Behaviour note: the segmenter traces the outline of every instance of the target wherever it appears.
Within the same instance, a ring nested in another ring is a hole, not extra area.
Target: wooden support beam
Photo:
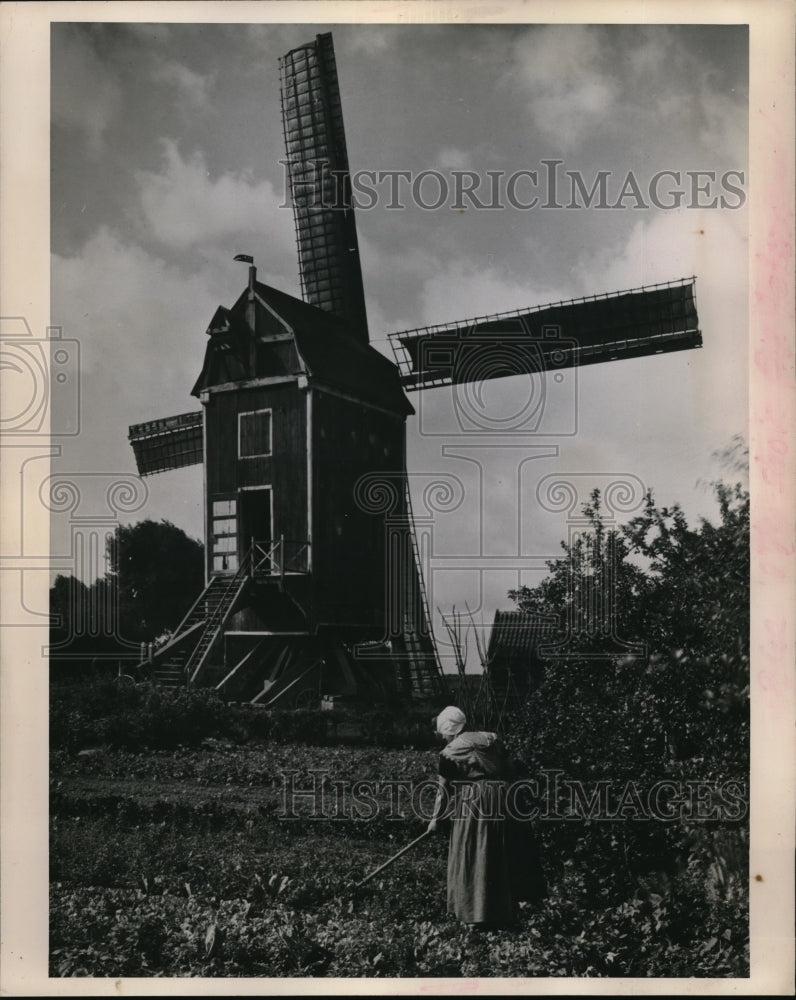
[[[220,691],[224,686],[259,650],[262,644],[262,640],[254,645],[242,658],[216,686],[216,690]]]
[[[319,657],[311,662],[309,666],[283,688],[265,704],[265,707],[271,707],[278,701],[297,684],[301,681],[321,662],[322,658]],[[255,699],[251,702],[254,703]]]
[[[176,647],[205,624],[204,618],[180,633],[172,636],[165,645],[161,647],[153,653],[153,660],[158,659],[168,653],[172,653]]]

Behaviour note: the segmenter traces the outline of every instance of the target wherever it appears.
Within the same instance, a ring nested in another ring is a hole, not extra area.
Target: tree
[[[649,577],[640,614],[652,645],[687,648],[694,653],[713,655],[748,649],[749,617],[749,494],[739,483],[732,487],[722,483],[714,483],[714,491],[719,509],[719,522],[715,525],[704,519],[696,530],[689,528],[682,511],[677,505],[670,509],[656,507],[651,494],[647,496],[644,512],[623,529],[632,551],[642,556],[649,563]],[[727,648],[730,634],[736,638],[733,650]]]
[[[646,584],[645,573],[629,560],[631,549],[623,533],[606,527],[602,516],[600,492],[595,489],[583,509],[586,526],[572,542],[560,542],[566,556],[548,563],[550,575],[535,588],[522,587],[509,592],[509,597],[516,601],[520,610],[546,618],[558,619],[550,644],[573,656],[604,658],[611,653],[618,655],[633,651],[642,639],[643,629],[639,620],[638,605]]]
[[[547,705],[563,703],[569,713],[588,714],[595,752],[620,738],[635,751],[626,756],[635,768],[652,750],[682,759],[698,754],[711,771],[748,770],[749,569],[749,492],[743,485],[712,484],[718,508],[717,524],[703,518],[697,528],[690,528],[680,507],[659,508],[649,492],[642,513],[618,530],[608,530],[601,517],[598,493],[584,509],[589,528],[572,544],[563,543],[565,558],[549,563],[550,576],[534,589],[524,587],[510,593],[522,610],[559,619],[551,644],[560,654],[549,660],[539,698]],[[640,644],[644,656],[622,654],[622,642]],[[545,756],[562,740],[560,732],[545,743]]]
[[[88,606],[88,589],[84,583],[71,575],[57,574],[49,593],[50,633],[50,642],[51,646],[64,645],[72,637],[86,630],[82,627],[81,611]]]
[[[177,626],[201,592],[204,582],[203,545],[167,520],[157,522],[148,519],[129,526],[118,526],[108,545],[109,582],[118,588],[122,634],[127,639],[135,641],[150,641]]]
[[[58,677],[74,677],[86,668],[130,658],[137,653],[133,644],[124,641],[115,612],[115,594],[113,585],[103,576],[89,585],[71,575],[58,574],[50,590],[49,597],[50,622],[49,651],[51,668]]]
[[[523,611],[556,619],[542,680],[515,720],[512,748],[533,772],[558,769],[562,778],[589,783],[606,779],[616,791],[631,782],[641,796],[663,779],[718,787],[729,781],[746,782],[749,768],[749,492],[742,484],[712,483],[718,518],[690,527],[680,507],[658,507],[650,492],[641,514],[619,529],[609,531],[602,518],[598,493],[584,507],[587,529],[571,543],[562,543],[564,557],[549,563],[550,575],[536,588],[523,587],[509,593]],[[632,885],[640,869],[681,863],[697,849],[709,857],[717,826],[678,824],[599,824],[588,833],[582,824],[543,829],[547,848],[560,857],[582,857],[584,866],[624,874],[626,887]],[[738,859],[735,884],[743,884],[744,823],[729,824],[729,833]],[[628,653],[626,643],[643,643],[642,652]]]

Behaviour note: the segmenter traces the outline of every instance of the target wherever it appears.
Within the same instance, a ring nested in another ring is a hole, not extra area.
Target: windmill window
[[[212,572],[217,573],[232,574],[238,571],[238,561],[237,554],[233,553],[221,554],[214,556]]]
[[[221,536],[215,538],[213,543],[214,553],[226,553],[236,551],[236,536]]]
[[[214,536],[230,535],[234,535],[236,532],[236,520],[233,518],[229,519],[225,518],[214,519],[213,524],[213,530]]]
[[[272,455],[272,412],[271,409],[243,412],[238,415],[238,454],[240,458],[266,457]]]
[[[237,546],[237,499],[223,499],[212,501],[211,536],[212,566],[213,572],[234,572],[238,569]]]

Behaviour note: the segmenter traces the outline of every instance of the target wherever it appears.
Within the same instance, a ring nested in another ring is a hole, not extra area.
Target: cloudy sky
[[[64,443],[60,471],[135,473],[128,425],[197,408],[189,392],[201,366],[207,324],[218,304],[231,305],[245,286],[245,268],[231,259],[238,252],[254,254],[260,279],[296,295],[299,289],[291,210],[286,206],[277,58],[321,31],[333,30],[351,168],[356,171],[472,171],[487,184],[488,172],[537,171],[536,190],[528,176],[516,188],[518,199],[547,198],[543,160],[558,160],[563,186],[550,207],[457,210],[450,198],[435,211],[411,204],[390,211],[387,194],[357,216],[371,338],[388,355],[388,332],[695,275],[704,349],[580,369],[561,386],[546,385],[544,434],[463,435],[450,389],[411,395],[419,414],[408,422],[408,454],[416,513],[435,474],[460,490],[447,511],[434,511],[430,574],[433,604],[445,610],[467,604],[487,623],[517,582],[537,583],[540,574],[499,558],[555,556],[568,528],[565,513],[541,510],[536,491],[546,476],[570,474],[581,490],[631,476],[665,505],[680,501],[691,521],[716,512],[705,482],[721,473],[711,455],[747,429],[747,34],[745,26],[421,25],[154,25],[68,23],[52,25],[51,317],[81,347],[81,433]],[[196,537],[202,537],[202,474],[199,466],[146,479],[149,499],[127,519],[166,518]],[[490,382],[483,395],[487,412],[510,417],[529,396],[527,379]],[[589,186],[605,171],[609,207],[571,207],[567,170]],[[669,170],[658,191],[662,208],[649,197],[652,178]],[[428,204],[438,191],[431,183],[421,191]],[[703,174],[700,193],[690,187],[696,170]]]

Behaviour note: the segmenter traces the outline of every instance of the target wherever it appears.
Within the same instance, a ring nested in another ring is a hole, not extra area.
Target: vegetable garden
[[[643,513],[618,531],[605,529],[596,494],[585,511],[591,526],[534,590],[522,588],[512,595],[522,611],[576,622],[578,588],[587,589],[593,606],[607,606],[600,593],[611,587],[611,634],[562,629],[567,654],[549,658],[528,699],[501,727],[508,749],[537,792],[554,783],[533,823],[548,887],[546,899],[520,907],[515,925],[500,931],[472,931],[445,914],[446,836],[429,837],[360,889],[355,884],[420,833],[426,825],[410,795],[436,775],[436,753],[414,728],[393,727],[389,716],[371,711],[352,722],[321,711],[278,714],[224,703],[206,690],[167,691],[121,678],[51,681],[50,900],[50,972],[51,976],[406,977],[741,977],[749,974],[748,913],[749,646],[749,493],[718,484],[719,524],[690,529],[678,508],[658,509],[650,497]],[[319,810],[317,796],[304,796],[287,819],[286,786],[329,792]],[[366,809],[353,800],[353,781],[369,783]],[[398,805],[390,795],[396,782],[409,791]]]
[[[429,838],[359,890],[350,887],[424,829],[423,819],[381,797],[377,815],[362,819],[330,796],[319,818],[283,819],[286,770],[297,789],[313,788],[313,772],[326,771],[332,781],[389,779],[416,786],[436,773],[434,750],[356,746],[316,746],[272,741],[240,744],[225,738],[203,737],[196,745],[140,751],[107,745],[99,751],[53,750],[51,784],[51,976],[457,977],[532,976],[743,976],[747,967],[745,882],[725,867],[724,883],[701,830],[678,870],[636,872],[626,879],[627,852],[639,852],[627,838],[626,823],[613,823],[608,837],[587,822],[575,828],[563,821],[536,824],[550,890],[545,901],[522,908],[515,928],[477,933],[445,915],[445,835]]]

